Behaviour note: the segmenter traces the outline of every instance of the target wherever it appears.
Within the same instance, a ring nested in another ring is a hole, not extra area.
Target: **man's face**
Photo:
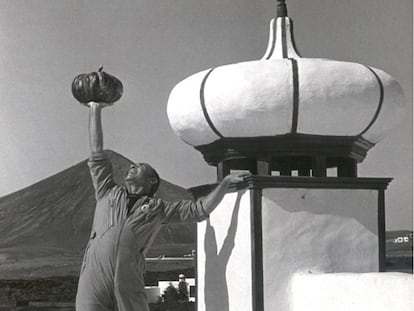
[[[148,183],[149,183],[150,176],[148,171],[148,167],[145,164],[141,163],[135,163],[137,164],[132,164],[128,170],[125,176],[125,181],[131,183],[133,183],[138,186],[142,186]]]

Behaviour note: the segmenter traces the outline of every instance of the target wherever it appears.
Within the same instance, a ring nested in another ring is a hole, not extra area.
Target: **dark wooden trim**
[[[256,162],[256,174],[259,175],[271,175],[271,158],[264,158],[262,159],[258,159]]]
[[[310,176],[310,170],[308,169],[299,169],[298,171],[298,175],[301,176]]]
[[[220,181],[226,176],[229,175],[231,170],[230,167],[229,163],[227,161],[223,161],[219,163],[218,162],[217,169],[217,180]]]
[[[378,192],[378,237],[379,265],[379,272],[385,272],[386,270],[386,239],[385,212],[385,193],[384,189],[380,189]]]
[[[317,177],[326,177],[327,171],[327,160],[325,156],[321,155],[318,155],[313,158],[312,169],[312,176]]]
[[[386,189],[392,178],[348,178],[326,177],[298,177],[276,176],[266,177],[268,176],[253,176],[249,184],[250,188],[308,188],[335,189]]]
[[[298,188],[343,189],[362,189],[385,190],[390,182],[392,181],[392,178],[347,178],[325,177],[320,177],[322,178],[299,176],[301,177],[275,176],[251,176],[246,182],[235,185],[232,185],[231,191],[236,191],[243,188],[255,189],[274,188]],[[198,198],[207,194],[213,190],[217,185],[218,183],[210,184],[193,187],[187,190],[192,194],[194,198]]]
[[[280,176],[291,176],[292,174],[291,170],[289,169],[281,169],[280,172]]]
[[[264,311],[263,283],[263,252],[262,229],[262,189],[255,189],[250,191],[251,197],[251,202],[250,206],[251,216],[251,241],[252,285],[252,311]]]
[[[196,290],[195,297],[195,311],[198,311],[198,301],[199,297],[198,293],[199,289],[198,282],[199,284],[198,277],[198,225],[196,225],[195,228],[195,242],[196,246],[195,261],[195,286]]]
[[[338,177],[357,177],[357,163],[355,159],[349,158],[346,158],[338,160],[338,168],[337,173]]]
[[[244,158],[257,159],[267,157],[277,158],[290,157],[306,157],[310,158],[320,155],[324,155],[327,159],[331,158],[335,159],[340,158],[353,158],[358,162],[362,162],[368,151],[375,145],[361,137],[349,136],[326,136],[291,133],[286,135],[254,137],[243,137],[223,138],[206,145],[196,146],[195,148],[203,154],[204,158],[209,165],[216,166],[220,161]]]

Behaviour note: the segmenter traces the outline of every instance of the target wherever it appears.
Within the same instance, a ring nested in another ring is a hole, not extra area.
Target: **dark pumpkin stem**
[[[98,72],[101,72],[103,70],[103,66],[101,64],[98,70]]]

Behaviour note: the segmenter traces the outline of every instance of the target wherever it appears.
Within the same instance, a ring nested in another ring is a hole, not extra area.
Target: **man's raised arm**
[[[103,131],[102,126],[101,111],[104,106],[101,103],[91,102],[88,104],[89,108],[89,136],[90,152],[91,154],[89,158],[88,165],[89,166],[93,184],[96,192],[96,196],[98,199],[102,197],[111,189],[115,186],[112,176],[112,165],[103,152]]]
[[[90,150],[91,154],[102,153],[103,151],[103,134],[102,125],[101,112],[102,108],[101,104],[93,102],[89,102],[89,140]]]

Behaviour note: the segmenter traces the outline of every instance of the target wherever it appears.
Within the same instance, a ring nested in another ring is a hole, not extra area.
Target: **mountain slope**
[[[95,205],[94,191],[91,182],[87,165],[85,160],[57,174],[19,191],[0,198],[0,278],[30,277],[77,274],[84,249],[90,233]],[[168,225],[163,228],[154,243],[153,255],[163,254],[168,249],[174,253],[181,252],[185,253],[194,246],[194,225]],[[169,200],[191,199],[191,195],[184,189],[166,181],[162,180],[157,195],[164,199]],[[122,177],[129,166],[132,162],[120,155],[112,151],[107,151],[113,165],[114,178],[117,182],[122,184]]]

